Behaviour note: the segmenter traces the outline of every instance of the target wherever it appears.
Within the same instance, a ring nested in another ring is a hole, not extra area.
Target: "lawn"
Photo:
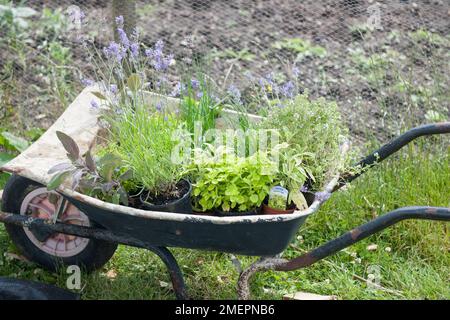
[[[450,299],[448,280],[450,266],[448,225],[442,222],[416,221],[405,221],[346,249],[306,269],[285,273],[268,272],[257,274],[252,281],[253,299],[280,299],[283,294],[304,291],[320,294],[335,295],[340,299]],[[284,253],[284,257],[293,257],[343,233],[355,226],[397,208],[412,205],[449,206],[450,174],[450,154],[447,140],[430,138],[408,147],[397,155],[371,170],[348,187],[333,195],[323,208],[308,220],[290,246]],[[82,299],[174,299],[170,286],[170,281],[163,265],[153,254],[141,249],[120,246],[113,258],[103,269],[82,277]],[[203,252],[180,249],[173,249],[185,276],[189,293],[195,299],[235,299],[238,274],[228,254]],[[48,273],[34,264],[16,259],[11,253],[17,253],[1,224],[0,229],[0,275],[42,281],[64,287],[68,275],[63,272],[56,274]],[[373,276],[379,280],[379,286],[375,288],[363,281]],[[250,264],[255,258],[238,257],[244,266]],[[369,250],[367,246],[377,244],[376,250]]]

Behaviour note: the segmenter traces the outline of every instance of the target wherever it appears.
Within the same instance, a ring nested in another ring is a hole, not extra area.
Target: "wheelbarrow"
[[[356,174],[335,174],[323,191],[312,194],[305,194],[309,207],[304,210],[298,210],[291,214],[218,217],[213,216],[152,211],[147,211],[109,203],[84,195],[63,186],[56,191],[48,191],[45,186],[51,178],[47,173],[52,166],[65,160],[65,151],[55,136],[56,131],[63,131],[75,139],[83,152],[94,146],[101,129],[98,119],[98,112],[89,107],[91,101],[97,99],[92,88],[86,88],[47,131],[25,151],[0,169],[12,174],[4,189],[0,221],[6,224],[6,229],[15,245],[21,250],[24,256],[50,270],[54,270],[61,265],[81,265],[87,270],[93,270],[101,267],[111,258],[119,244],[148,249],[156,254],[165,264],[169,273],[177,299],[187,299],[188,295],[182,273],[175,258],[167,247],[176,247],[224,252],[243,255],[262,257],[240,274],[238,282],[238,295],[242,300],[250,297],[248,281],[255,272],[265,270],[290,271],[309,266],[375,233],[406,219],[417,219],[450,221],[450,209],[441,207],[408,207],[397,209],[376,218],[302,255],[290,260],[281,259],[280,255],[287,247],[302,224],[336,191],[359,176],[368,168],[385,159],[413,140],[421,136],[450,133],[450,122],[425,125],[409,130],[363,159],[357,164],[361,169]],[[224,118],[218,118],[217,126],[223,125]],[[224,111],[230,116],[237,116],[233,111]],[[149,99],[159,99],[158,95],[149,95]],[[258,116],[252,116],[252,121],[259,121]]]

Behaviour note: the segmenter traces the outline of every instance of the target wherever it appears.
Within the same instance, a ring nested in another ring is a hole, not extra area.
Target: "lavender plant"
[[[92,70],[93,76],[83,78],[82,82],[86,85],[96,84],[100,90],[93,93],[102,100],[102,105],[92,105],[96,107],[104,106],[104,113],[120,114],[126,108],[135,109],[137,105],[148,105],[147,90],[168,96],[173,90],[173,86],[168,79],[168,71],[170,66],[174,64],[173,54],[166,54],[162,40],[158,40],[153,47],[147,47],[141,42],[136,28],[131,35],[124,32],[123,19],[120,15],[115,20],[119,42],[112,41],[100,51],[96,48],[92,39],[83,38],[83,44],[89,54],[89,58],[93,66]]]
[[[109,144],[109,149],[121,156],[124,160],[123,165],[134,173],[134,187],[145,188],[150,194],[155,196],[161,194],[168,197],[177,196],[177,183],[181,177],[180,173],[182,169],[180,166],[172,161],[172,151],[179,142],[178,138],[175,133],[178,128],[180,123],[175,114],[164,110],[162,108],[158,111],[151,113],[139,105],[136,110],[125,110],[112,125],[110,129]]]
[[[134,189],[138,187],[146,189],[152,195],[160,194],[170,196],[176,194],[181,168],[171,161],[171,151],[178,141],[172,137],[183,122],[183,128],[193,134],[195,123],[200,120],[205,131],[213,126],[218,105],[212,98],[210,81],[198,72],[196,78],[179,77],[179,81],[175,83],[169,81],[173,74],[170,69],[175,63],[173,54],[166,54],[163,41],[158,40],[153,47],[147,48],[140,41],[136,30],[129,36],[123,29],[123,18],[118,16],[115,20],[119,42],[111,42],[101,51],[93,50],[91,57],[95,67],[96,82],[101,90],[92,93],[103,102],[99,104],[92,102],[92,108],[102,108],[101,117],[109,134],[106,140],[108,150],[113,150],[125,160],[123,165],[134,172],[133,184],[126,184]],[[179,97],[180,104],[174,109],[167,96]],[[148,91],[159,94],[150,100]],[[93,80],[86,79],[85,84],[93,84]]]

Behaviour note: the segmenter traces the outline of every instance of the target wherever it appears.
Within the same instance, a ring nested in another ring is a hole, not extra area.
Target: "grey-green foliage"
[[[77,144],[71,137],[60,131],[56,131],[57,136],[67,153],[67,158],[71,161],[58,164],[49,169],[48,174],[52,174],[52,178],[47,185],[47,190],[56,190],[67,178],[71,177],[72,183],[72,189],[77,190],[84,194],[97,198],[101,200],[117,204],[121,203],[127,206],[128,202],[128,196],[124,188],[121,183],[131,178],[132,174],[132,170],[124,171],[122,165],[122,159],[116,155],[108,152],[96,160],[89,149],[83,156]]]
[[[176,185],[180,178],[180,174],[181,170],[178,164],[171,159],[172,152],[176,147],[179,142],[174,136],[179,126],[178,121],[174,114],[162,111],[152,113],[142,106],[138,106],[136,110],[126,109],[122,115],[116,116],[115,120],[110,119],[111,127],[111,131],[109,148],[115,151],[124,159],[125,165],[134,172],[134,184],[140,187],[144,187],[152,193],[156,194],[160,193],[168,195],[176,191]]]
[[[332,168],[337,166],[341,161],[341,154],[340,147],[347,133],[337,106],[336,102],[329,102],[324,99],[311,100],[306,93],[285,101],[282,105],[272,107],[266,119],[261,123],[261,127],[265,129],[277,128],[279,131],[280,143],[287,143],[288,147],[283,150],[280,158],[281,166],[281,179],[289,189],[296,187],[305,173],[314,180],[314,189],[320,189],[326,181],[326,174]],[[298,182],[291,180],[299,176]]]

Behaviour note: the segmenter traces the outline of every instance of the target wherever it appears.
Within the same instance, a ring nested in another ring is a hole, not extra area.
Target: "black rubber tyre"
[[[86,271],[91,271],[99,268],[109,261],[117,248],[117,243],[112,243],[100,240],[90,239],[87,245],[82,251],[75,255],[66,257],[59,257],[43,251],[32,242],[27,235],[22,227],[15,226],[6,224],[5,227],[12,241],[19,249],[25,257],[34,262],[51,271],[56,271],[62,265],[68,266],[71,265],[78,265]],[[42,185],[29,179],[16,175],[12,175],[5,186],[2,201],[2,210],[6,212],[20,214],[20,209],[23,201],[27,194],[38,188],[42,188]],[[94,222],[90,221],[91,225],[95,226]]]

